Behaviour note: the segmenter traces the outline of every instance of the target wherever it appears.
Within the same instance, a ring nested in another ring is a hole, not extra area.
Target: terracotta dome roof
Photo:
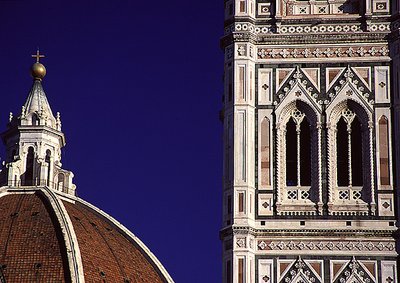
[[[114,219],[102,211],[77,197],[57,192],[46,187],[28,187],[17,189],[3,186],[0,190],[0,282],[55,282],[152,282],[174,282],[157,259],[140,240]]]

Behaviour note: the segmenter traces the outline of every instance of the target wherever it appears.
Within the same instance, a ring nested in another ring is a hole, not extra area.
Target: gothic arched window
[[[315,214],[320,208],[315,205],[322,202],[321,186],[320,177],[321,168],[320,157],[320,144],[321,130],[320,123],[321,119],[317,111],[309,104],[301,100],[297,100],[288,104],[283,108],[277,112],[276,133],[277,137],[276,144],[276,167],[277,197],[276,201],[277,211],[280,214]]]
[[[337,148],[337,186],[346,186],[349,184],[349,180],[348,151],[349,153],[348,146],[348,141],[347,124],[342,117],[337,124],[337,142],[336,140]]]
[[[310,125],[304,113],[297,109],[292,111],[291,116],[286,125],[286,186],[288,187],[287,196],[287,200],[306,200],[310,198],[311,174],[311,146],[312,142],[311,140]]]
[[[296,124],[291,117],[286,126],[286,186],[297,186],[297,143]]]
[[[355,205],[352,212],[365,214],[369,211],[368,203],[374,203],[372,169],[373,164],[371,158],[371,139],[372,135],[371,118],[362,106],[354,101],[348,100],[338,105],[336,109],[332,112],[334,116],[331,117],[333,124],[329,131],[328,143],[332,146],[328,150],[332,153],[330,158],[330,175],[333,180],[330,184],[334,190],[333,192],[334,198],[330,192],[330,203],[338,204],[331,206],[331,210],[334,214],[341,213],[349,213],[348,207],[343,206],[344,204]],[[373,210],[372,204],[370,209]]]
[[[376,209],[375,196],[374,172],[375,168],[373,160],[373,124],[371,111],[360,103],[352,99],[348,99],[335,104],[327,113],[327,130],[328,175],[328,206],[329,214],[334,215],[363,215],[374,214]]]
[[[337,183],[338,187],[345,186],[363,186],[362,145],[363,145],[362,138],[361,125],[355,114],[350,109],[345,109],[342,113],[339,121],[337,125]],[[347,196],[343,199],[346,199],[351,196]]]
[[[388,121],[386,117],[382,116],[379,121],[379,153],[380,175],[380,184],[383,186],[389,186],[390,184],[389,158],[389,136]]]
[[[305,114],[296,109],[293,113],[286,126],[286,186],[311,186],[311,150],[310,146],[311,142],[310,125],[308,121],[305,117]]]

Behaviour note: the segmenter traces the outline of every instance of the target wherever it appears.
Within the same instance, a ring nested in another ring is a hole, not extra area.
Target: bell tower
[[[224,81],[225,85],[223,110],[224,138],[223,221],[220,235],[223,245],[223,283],[229,283],[324,283],[397,282],[399,198],[400,131],[399,14],[399,1],[379,0],[325,0],[311,1],[289,0],[225,0],[225,32],[221,42],[224,52]]]
[[[2,139],[6,147],[6,160],[5,169],[1,173],[2,183],[12,187],[44,186],[70,194],[75,194],[75,185],[72,183],[73,173],[69,171],[62,169],[61,158],[61,149],[65,144],[65,137],[61,130],[61,121],[59,112],[54,116],[49,104],[45,93],[43,89],[42,82],[46,74],[46,68],[40,63],[40,59],[45,57],[38,52],[31,56],[36,58],[36,62],[31,66],[31,74],[33,78],[33,84],[26,101],[22,108],[20,115],[15,118],[11,112],[7,130],[1,134]]]

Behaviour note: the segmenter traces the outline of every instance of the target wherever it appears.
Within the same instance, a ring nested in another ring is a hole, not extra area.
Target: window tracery
[[[286,147],[287,154],[286,169],[287,174],[286,177],[286,182],[287,186],[293,186],[310,185],[310,171],[305,169],[310,167],[309,165],[310,159],[307,153],[309,152],[308,148],[310,139],[309,130],[310,125],[305,118],[305,114],[296,108],[292,111],[290,120],[287,125],[286,134],[286,138],[287,142]]]
[[[309,149],[310,145],[310,126],[308,122],[305,118],[305,114],[296,108],[292,112],[288,123],[286,127],[286,175],[287,197],[288,200],[306,200],[310,199],[311,173],[311,153]]]
[[[342,111],[341,118],[339,121],[337,129],[337,162],[338,168],[337,173],[337,180],[338,186],[363,186],[363,173],[359,164],[361,160],[362,164],[362,154],[361,150],[362,146],[361,132],[360,130],[361,126],[354,112],[347,108]]]

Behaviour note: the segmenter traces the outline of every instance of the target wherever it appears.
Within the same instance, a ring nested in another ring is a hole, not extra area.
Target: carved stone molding
[[[242,238],[237,238],[236,243],[237,248],[246,248],[246,238],[240,237]]]
[[[366,242],[360,241],[279,241],[259,240],[257,243],[258,250],[279,250],[286,251],[284,250],[315,251],[361,251],[372,252],[370,251],[383,252],[387,251],[391,252],[395,250],[395,243],[386,241],[370,241]]]
[[[349,47],[335,47],[313,48],[267,48],[263,47],[257,49],[257,58],[262,60],[269,59],[288,59],[292,58],[296,59],[305,58],[349,58],[372,57],[383,57],[389,55],[389,50],[387,46],[351,46]]]
[[[224,31],[225,35],[229,34],[233,32],[249,32],[257,34],[303,34],[316,33],[314,34],[323,33],[327,34],[342,33],[362,33],[364,32],[360,24],[323,24],[315,25],[311,24],[305,25],[300,25],[296,24],[290,25],[282,25],[278,26],[270,25],[255,25],[251,23],[246,22],[242,23],[236,23],[226,27]],[[365,28],[369,31],[376,32],[390,32],[391,28],[390,23],[384,22],[379,23],[374,23],[370,24]],[[400,25],[392,25],[392,27],[397,27]]]

